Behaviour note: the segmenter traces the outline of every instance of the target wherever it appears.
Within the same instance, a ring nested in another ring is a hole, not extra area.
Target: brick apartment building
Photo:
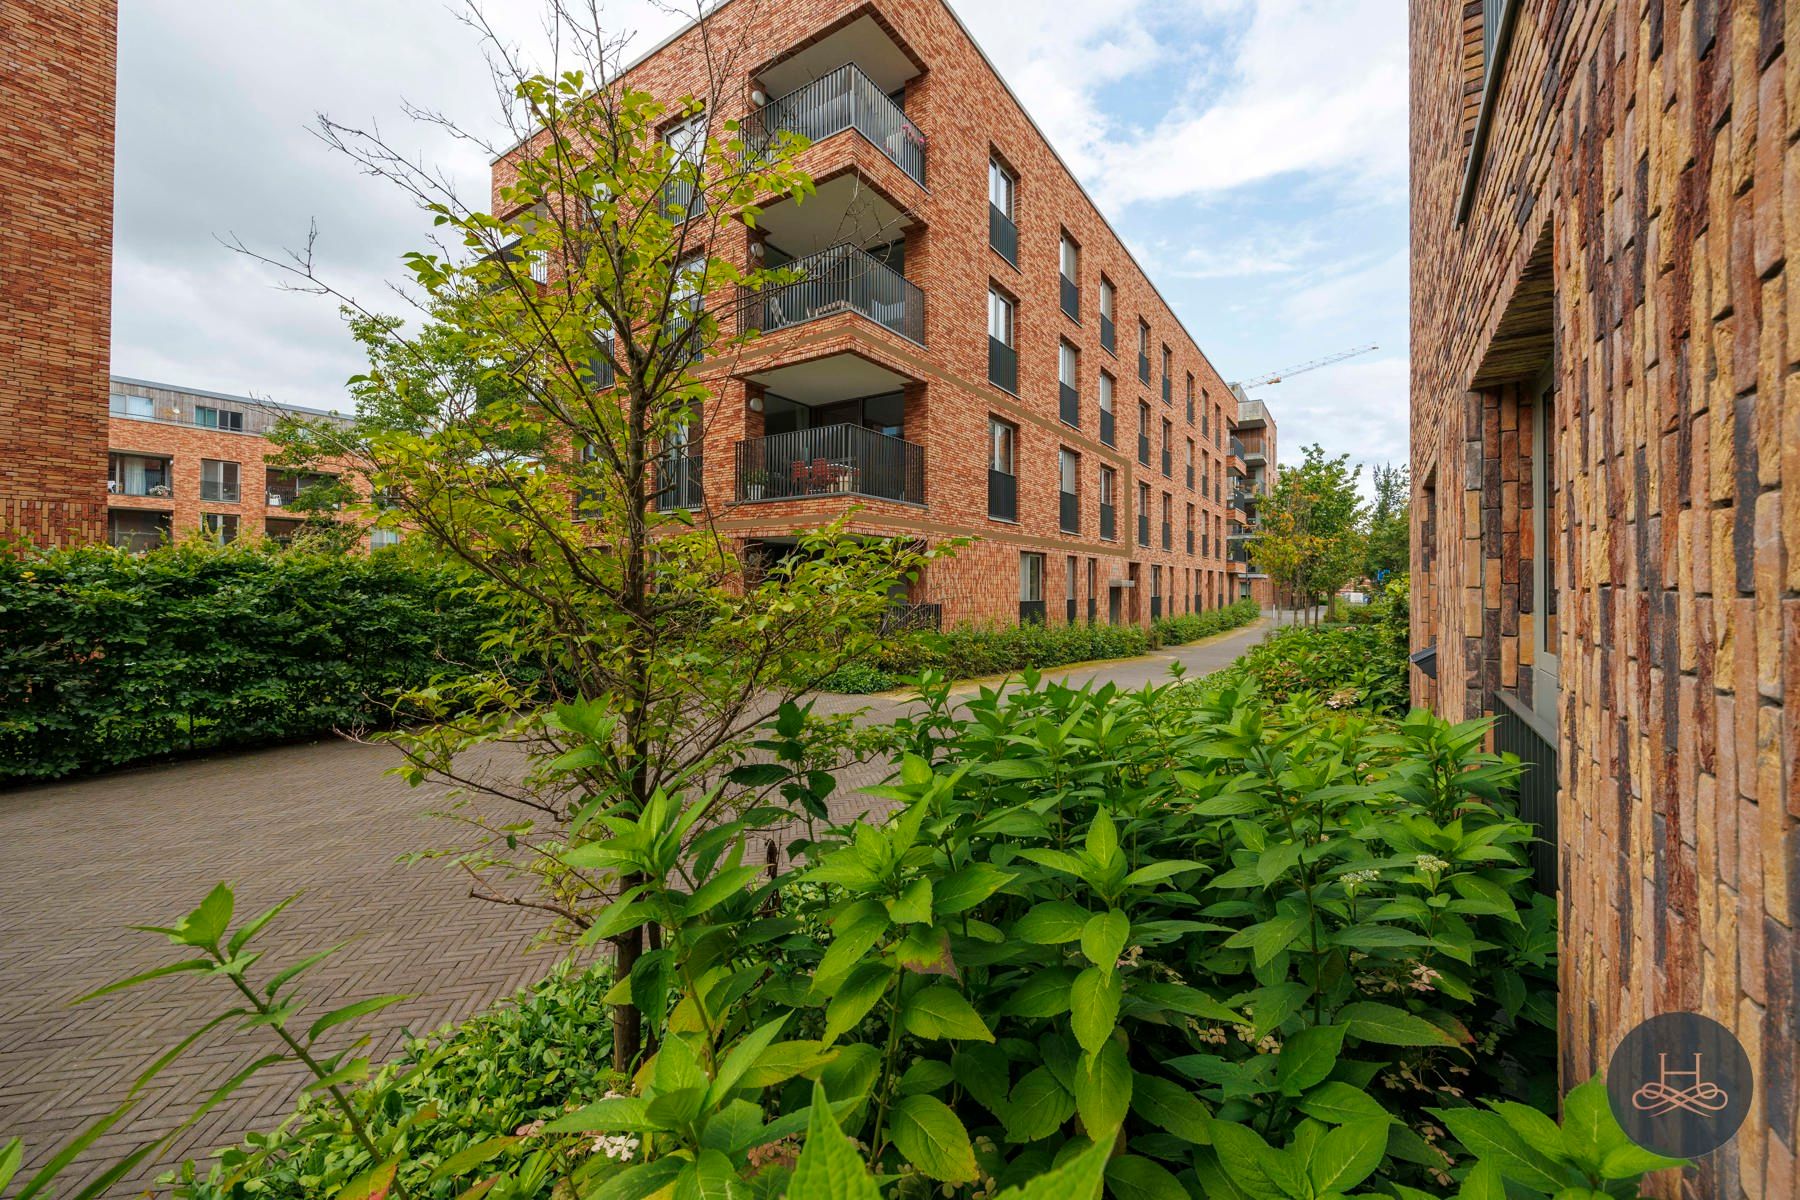
[[[1785,704],[1800,693],[1800,401],[1787,391],[1800,356],[1800,320],[1786,310],[1799,279],[1786,257],[1800,242],[1800,41],[1800,4],[1582,0],[1415,0],[1411,7],[1414,578],[1414,645],[1436,650],[1435,679],[1415,673],[1415,696],[1454,718],[1498,714],[1500,740],[1536,764],[1524,790],[1553,838],[1561,917],[1562,1071],[1569,1086],[1603,1069],[1624,1032],[1652,1013],[1697,1010],[1732,1028],[1757,1072],[1753,1109],[1738,1135],[1680,1184],[1680,1195],[1758,1198],[1796,1196],[1796,968],[1800,945],[1800,734]]]
[[[751,552],[779,552],[798,528],[825,524],[856,503],[853,531],[926,540],[979,539],[917,583],[910,598],[945,621],[1128,620],[1218,606],[1233,594],[1226,554],[1233,394],[950,9],[939,0],[795,0],[777,5],[738,2],[714,10],[708,35],[748,69],[730,81],[722,114],[770,131],[790,127],[812,139],[800,162],[818,187],[806,203],[776,202],[760,214],[757,230],[729,228],[710,252],[759,256],[771,266],[795,262],[807,278],[750,301],[748,318],[764,335],[714,384],[717,412],[678,471],[677,501],[706,507],[719,530]],[[672,102],[703,78],[700,30],[689,27],[630,67],[625,81]],[[509,175],[505,157],[494,165],[497,185]]]
[[[0,4],[0,47],[6,47],[0,83],[0,192],[5,199],[5,235],[0,238],[0,447],[0,539],[27,538],[43,546],[98,539],[105,534],[106,418],[101,406],[109,363],[117,0],[62,0],[54,4]]]
[[[1234,598],[1253,598],[1265,611],[1275,605],[1273,581],[1256,564],[1254,548],[1258,518],[1258,502],[1272,492],[1278,473],[1277,456],[1277,426],[1264,401],[1249,398],[1239,385],[1231,386],[1237,402],[1238,415],[1233,427],[1234,460],[1242,463],[1242,471],[1234,476],[1231,496],[1232,520],[1228,527],[1228,564],[1237,570]]]
[[[114,545],[137,550],[199,531],[222,542],[267,536],[283,540],[299,530],[304,518],[290,507],[305,489],[338,477],[327,470],[303,473],[271,467],[266,461],[274,449],[266,437],[284,414],[329,420],[336,416],[308,408],[115,376],[110,381],[108,434],[109,462],[104,487],[107,539]],[[375,545],[387,544],[396,538],[392,531],[376,531]]]

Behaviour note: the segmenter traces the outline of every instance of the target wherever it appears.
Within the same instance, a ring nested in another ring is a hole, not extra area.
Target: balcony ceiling
[[[812,406],[899,390],[911,381],[906,377],[856,355],[840,354],[807,362],[779,367],[749,375],[749,379],[763,385],[769,392],[803,405]]]
[[[757,220],[771,243],[796,259],[845,242],[867,249],[886,244],[901,236],[910,220],[904,211],[854,173],[842,174],[818,184],[816,194],[802,201],[786,200],[763,211]]]
[[[866,14],[844,28],[778,62],[760,73],[760,81],[771,100],[780,97],[852,61],[885,92],[890,93],[920,73],[919,68],[906,53],[872,17]]]

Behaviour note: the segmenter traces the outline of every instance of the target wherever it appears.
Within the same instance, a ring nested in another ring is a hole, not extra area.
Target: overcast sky
[[[1379,343],[1381,351],[1256,393],[1276,412],[1285,462],[1312,440],[1366,462],[1404,461],[1407,435],[1406,7],[1392,0],[951,0],[959,14],[1147,267],[1184,322],[1227,379],[1249,377],[1360,344]],[[121,7],[113,357],[115,373],[326,408],[346,407],[344,381],[363,366],[330,300],[280,291],[276,273],[221,246],[233,235],[268,253],[301,244],[315,222],[320,272],[377,309],[405,251],[424,247],[429,223],[388,185],[363,177],[310,133],[316,114],[370,124],[485,195],[486,159],[406,120],[403,101],[444,111],[470,126],[500,131],[478,41],[455,17],[458,0],[130,0]],[[609,0],[606,11],[648,49],[677,23],[655,0]],[[526,46],[536,41],[542,0],[484,0],[488,15]]]

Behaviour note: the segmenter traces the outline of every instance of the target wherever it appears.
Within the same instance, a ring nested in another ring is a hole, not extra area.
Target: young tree
[[[1410,525],[1410,474],[1408,464],[1376,465],[1372,472],[1376,500],[1369,512],[1363,572],[1378,585],[1391,577],[1405,574],[1409,570]]]
[[[1274,583],[1310,609],[1332,595],[1355,576],[1362,562],[1364,507],[1355,485],[1361,468],[1350,467],[1348,454],[1327,460],[1320,445],[1306,446],[1303,464],[1282,469],[1272,495],[1260,505],[1261,523],[1254,551],[1258,565],[1271,576]]]
[[[618,977],[628,981],[653,943],[654,929],[595,927],[593,913],[646,881],[566,862],[574,849],[645,811],[658,795],[702,795],[688,838],[784,786],[788,798],[815,802],[832,784],[802,752],[782,767],[750,763],[756,731],[777,711],[793,735],[792,702],[841,664],[872,651],[892,586],[911,577],[927,554],[914,546],[848,535],[841,522],[802,535],[797,553],[770,567],[746,562],[694,492],[699,450],[719,408],[717,385],[752,336],[735,317],[743,298],[796,276],[762,268],[747,251],[746,231],[771,199],[806,197],[813,189],[794,159],[805,143],[789,132],[755,133],[720,115],[732,109],[723,84],[668,104],[622,81],[617,40],[604,37],[595,20],[556,2],[550,11],[564,60],[544,74],[526,69],[486,30],[514,123],[511,151],[455,129],[507,164],[492,207],[468,203],[378,136],[322,120],[321,134],[370,173],[409,192],[440,230],[435,249],[407,256],[422,325],[362,309],[318,278],[305,251],[287,265],[305,287],[342,298],[370,369],[351,382],[360,410],[353,427],[293,426],[284,436],[293,454],[352,459],[367,480],[367,515],[437,548],[504,617],[488,638],[494,671],[410,698],[431,722],[399,738],[412,780],[446,779],[462,790],[455,814],[475,835],[455,856],[476,879],[473,895],[550,912],[563,930],[611,938]],[[626,1000],[615,1014],[615,1063],[628,1070],[644,1050],[638,1003]],[[713,81],[734,78],[733,49],[704,16],[700,31]]]

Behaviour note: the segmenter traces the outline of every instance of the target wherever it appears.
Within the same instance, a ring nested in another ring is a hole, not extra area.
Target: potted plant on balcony
[[[753,470],[746,473],[744,479],[744,499],[751,501],[759,501],[764,498],[766,486],[769,477],[767,472],[763,470]]]
[[[167,498],[172,496],[172,488],[166,484],[155,484],[147,488],[146,495],[158,498]]]

